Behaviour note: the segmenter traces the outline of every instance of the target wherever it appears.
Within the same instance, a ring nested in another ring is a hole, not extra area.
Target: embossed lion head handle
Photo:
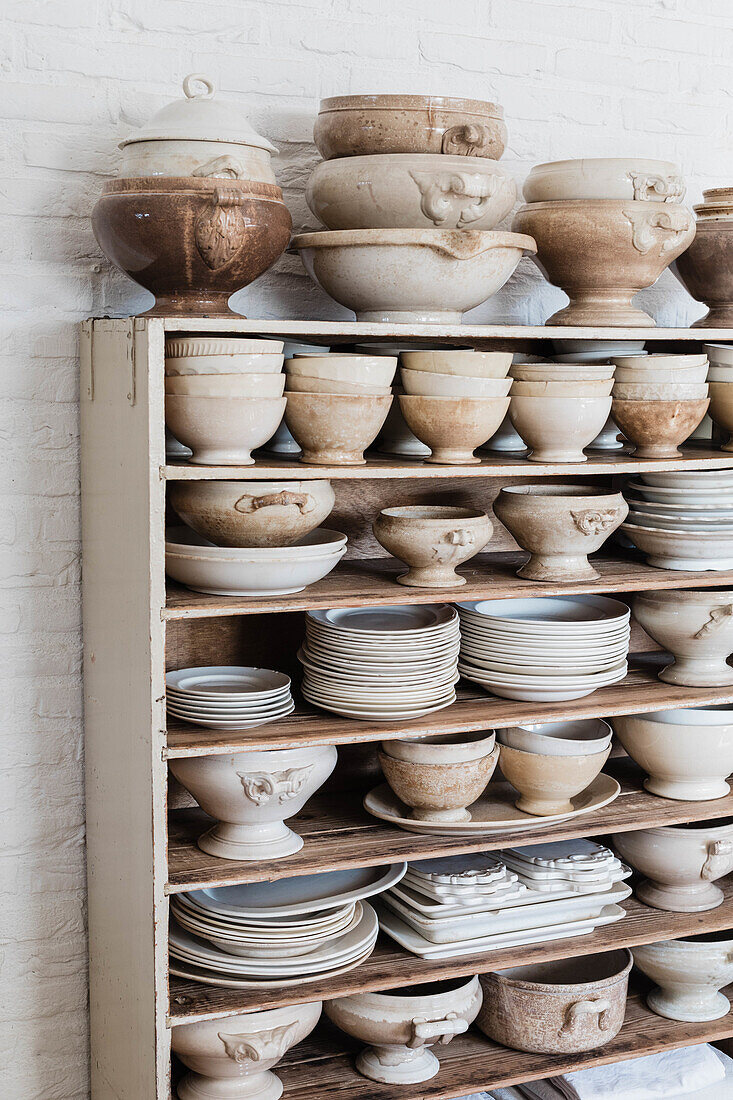
[[[499,144],[497,139],[488,127],[478,123],[468,123],[452,127],[445,130],[442,138],[441,153],[448,155],[459,155],[468,156],[487,155],[486,151]]]
[[[468,1023],[455,1012],[450,1012],[436,1020],[431,1020],[425,1017],[416,1017],[411,1022],[411,1036],[406,1045],[409,1049],[414,1049],[433,1041],[444,1045],[450,1042],[455,1035],[465,1033],[468,1029]]]
[[[277,1060],[282,1057],[290,1045],[292,1035],[296,1026],[294,1022],[289,1024],[263,1032],[254,1036],[229,1035],[225,1033],[219,1033],[218,1037],[224,1046],[227,1055],[230,1059],[238,1064],[257,1063],[266,1059],[272,1059]]]
[[[564,1022],[558,1033],[559,1036],[566,1036],[572,1033],[579,1025],[582,1019],[592,1016],[596,1016],[598,1029],[603,1033],[611,1027],[610,1014],[610,1002],[606,999],[600,998],[595,1000],[584,1000],[573,1003],[568,1006],[564,1015]]]
[[[707,857],[701,871],[701,877],[707,881],[713,881],[723,876],[733,869],[733,844],[730,840],[722,839],[710,843],[707,848]]]
[[[704,638],[710,634],[720,629],[733,614],[733,603],[726,605],[721,605],[715,608],[711,609],[709,618],[692,637],[699,639]]]
[[[282,490],[275,493],[264,494],[256,496],[244,495],[235,502],[234,509],[238,512],[245,514],[251,514],[262,508],[270,506],[284,506],[293,505],[304,515],[313,511],[316,505],[315,498],[309,493],[299,493],[287,490]]]

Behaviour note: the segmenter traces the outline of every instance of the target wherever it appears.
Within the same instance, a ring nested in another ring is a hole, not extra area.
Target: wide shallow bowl
[[[510,212],[516,200],[516,186],[511,176],[496,161],[483,157],[468,157],[459,155],[404,153],[367,156],[350,156],[323,161],[315,167],[307,182],[305,197],[310,210],[329,230],[367,229],[434,228],[491,230]]]
[[[489,754],[478,758],[450,763],[423,763],[412,760],[397,759],[380,752],[379,759],[385,777],[389,785],[400,800],[410,807],[412,818],[435,822],[463,822],[471,820],[470,805],[478,799],[486,787],[496,767],[501,752],[497,746]]]
[[[304,355],[290,358],[285,361],[285,369],[291,383],[294,376],[303,376],[338,382],[350,382],[366,385],[388,388],[393,382],[397,365],[397,356],[349,355],[335,353],[327,355]]]
[[[280,547],[290,545],[320,525],[331,512],[336,498],[328,480],[258,482],[201,480],[172,482],[170,486],[170,502],[181,519],[200,534],[218,546],[239,547]]]
[[[591,754],[559,755],[525,751],[502,744],[500,749],[501,757],[501,769],[504,776],[521,795],[516,802],[517,808],[523,812],[542,817],[572,812],[573,806],[571,799],[587,788],[600,772],[610,753],[610,742],[605,749]]]
[[[400,356],[401,366],[409,370],[447,375],[466,376],[472,379],[482,378],[489,379],[505,379],[512,363],[512,352],[483,352],[464,350],[443,349],[439,350],[403,351]]]
[[[628,755],[649,774],[643,785],[652,793],[667,798],[688,801],[704,801],[724,797],[731,790],[726,778],[733,772],[733,709],[727,705],[676,710],[664,710],[637,715],[616,716],[612,720],[615,733]]]
[[[165,399],[165,411],[166,425],[177,439],[193,450],[192,462],[203,465],[254,465],[251,451],[267,442],[280,423],[287,401],[286,397],[264,398],[174,395],[169,393]]]
[[[629,975],[633,962],[630,951],[624,950],[507,969],[480,977],[485,1001],[477,1020],[477,1027],[492,1040],[510,1048],[535,1053],[574,1054],[600,1047],[612,1040],[620,1031],[624,1019]]]
[[[421,764],[451,764],[480,759],[491,754],[494,750],[496,738],[494,731],[473,731],[454,734],[440,734],[413,740],[393,740],[382,742],[381,747],[382,753],[394,759]]]
[[[392,395],[353,395],[300,393],[290,392],[285,413],[286,424],[302,450],[301,461],[308,464],[325,465],[366,465],[363,452],[375,439],[384,423],[393,400]]]
[[[634,616],[647,633],[674,656],[674,660],[659,673],[659,678],[669,683],[695,687],[727,686],[733,684],[733,669],[726,661],[733,650],[733,590],[709,588],[700,590],[666,591],[639,593],[634,596],[632,606]]]
[[[646,996],[648,1007],[660,1017],[686,1022],[700,1022],[720,1019],[730,1012],[730,1000],[719,990],[733,981],[733,934],[729,929],[690,936],[684,939],[664,941],[635,947],[633,953],[635,965],[657,985]]]
[[[552,341],[552,345],[557,359],[561,355],[566,358],[568,356],[578,357],[583,356],[589,361],[594,360],[603,360],[608,361],[616,356],[629,355],[640,355],[647,354],[644,350],[645,340],[589,339],[563,339],[559,338]]]
[[[692,296],[709,307],[708,314],[694,323],[694,327],[730,327],[733,323],[733,220],[701,220],[698,216],[696,237],[676,262],[675,269],[680,280]]]
[[[399,230],[355,230],[298,234],[293,238],[292,247],[299,252],[308,274],[330,297],[355,312],[359,321],[438,323],[460,323],[462,314],[487,300],[507,282],[525,252],[535,253],[535,241],[527,235],[503,232],[403,229]]]
[[[586,200],[538,202],[520,208],[512,223],[514,231],[529,234],[537,240],[539,265],[550,281],[564,290],[570,298],[570,304],[549,318],[546,324],[555,325],[649,327],[655,323],[648,313],[632,305],[632,299],[638,291],[653,284],[669,264],[686,249],[695,236],[695,223],[691,212],[678,204],[635,200]]]
[[[620,529],[646,557],[647,563],[660,568],[692,571],[725,570],[733,569],[733,536],[721,531],[696,531],[688,528],[671,530],[644,527],[627,521]]]
[[[616,851],[646,878],[635,887],[635,893],[642,902],[655,908],[676,912],[700,912],[715,908],[724,901],[724,893],[713,881],[733,871],[733,821],[722,819],[620,833],[612,836]]]
[[[503,109],[495,103],[472,99],[410,94],[369,94],[331,97],[321,101],[314,129],[314,143],[325,160],[344,157],[407,153],[428,153],[500,159],[505,147],[507,134]]]
[[[280,398],[283,394],[285,383],[285,375],[281,373],[243,373],[230,375],[216,374],[209,375],[175,376],[167,377],[165,381],[165,395],[240,397],[259,398]]]
[[[679,445],[687,440],[703,419],[710,403],[709,398],[660,400],[650,399],[627,400],[613,396],[611,415],[626,438],[634,445],[634,455],[644,458],[667,458],[680,456]]]
[[[536,753],[561,757],[583,755],[592,755],[604,751],[609,747],[613,731],[607,722],[601,719],[587,719],[585,720],[568,720],[531,726],[519,726],[500,729],[497,735],[500,744],[527,753]]]
[[[522,548],[530,552],[530,559],[517,572],[519,576],[538,581],[570,582],[597,578],[599,574],[588,561],[587,555],[598,550],[628,515],[628,506],[620,492],[587,485],[521,484],[503,487],[493,502],[494,512]]]
[[[405,393],[421,396],[470,397],[504,397],[508,395],[513,381],[507,378],[478,378],[413,370],[403,367],[400,372]]]
[[[678,166],[671,162],[636,158],[592,158],[555,161],[533,166],[523,186],[523,192],[526,203],[553,201],[608,199],[680,203],[685,196],[685,186]]]
[[[488,516],[479,510],[462,507],[415,505],[382,509],[373,524],[374,537],[387,551],[406,563],[409,571],[397,577],[398,583],[408,586],[427,587],[457,587],[465,584],[466,580],[455,572],[455,568],[478,553],[490,540],[493,528]]]
[[[468,979],[460,978],[382,992],[354,994],[329,1000],[323,1005],[326,1016],[343,1031],[370,1045],[357,1056],[356,1069],[365,1077],[382,1083],[409,1084],[429,1080],[439,1072],[440,1062],[428,1048],[434,1044],[446,1045],[455,1035],[465,1033],[476,1017],[482,1002],[482,994],[478,976]]]
[[[148,178],[108,180],[92,213],[92,227],[98,243],[110,262],[155,295],[156,301],[148,316],[202,316],[233,315],[227,304],[230,296],[259,277],[278,259],[288,244],[292,222],[279,188],[273,184],[205,178]]]
[[[431,448],[431,453],[425,460],[430,463],[453,465],[479,464],[481,460],[473,454],[475,449],[488,440],[500,425],[509,407],[510,397],[481,398],[399,395],[400,408],[409,427],[420,440]]]
[[[562,381],[550,377],[546,380],[530,380],[516,379],[512,381],[510,396],[546,397],[550,398],[575,397],[606,397],[611,394],[614,383],[613,379],[582,380]]]
[[[602,429],[611,411],[611,397],[537,397],[518,395],[511,397],[509,413],[512,424],[530,449],[529,460],[539,462],[583,462],[587,460],[582,450],[592,442]]]

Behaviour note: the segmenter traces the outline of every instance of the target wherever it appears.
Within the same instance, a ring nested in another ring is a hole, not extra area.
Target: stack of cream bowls
[[[290,689],[290,677],[278,671],[244,666],[202,666],[166,672],[166,701],[168,713],[188,723],[217,729],[241,729],[255,727],[288,715],[294,710],[294,704]]]
[[[298,655],[304,670],[302,693],[305,699],[323,709],[356,719],[389,721],[416,718],[448,706],[455,701],[459,639],[458,614],[450,605],[419,605],[332,609],[306,612],[306,639]]]
[[[530,449],[529,459],[534,462],[586,462],[583,449],[591,444],[602,430],[610,414],[614,367],[603,363],[580,363],[558,365],[550,362],[514,364],[510,371],[513,380],[510,392],[509,415],[512,425]]]
[[[552,342],[554,351],[553,359],[556,363],[568,365],[581,364],[612,364],[612,356],[642,356],[647,354],[644,348],[644,341],[639,341],[583,339],[579,340],[557,339]],[[610,416],[600,434],[588,445],[591,450],[622,450],[624,445],[623,440],[619,438],[619,428]]]
[[[457,605],[461,623],[461,642],[459,671],[464,678],[477,683],[497,696],[525,701],[561,701],[584,697],[599,688],[622,680],[627,672],[630,610],[625,604],[604,596],[576,596],[465,602]]]
[[[703,350],[709,359],[708,382],[710,401],[709,414],[715,425],[728,434],[728,440],[720,448],[725,451],[733,451],[733,345],[715,344],[703,344]]]
[[[639,474],[639,480],[630,480],[624,492],[629,508],[627,520],[620,529],[646,557],[648,564],[662,568],[694,571],[725,570],[733,568],[733,470],[699,470]]]
[[[254,461],[250,451],[265,444],[277,429],[285,409],[282,341],[228,337],[185,336],[168,338],[165,348],[165,409],[166,425],[174,437],[193,451],[192,461],[204,465],[251,465]]]
[[[634,444],[636,457],[653,458],[678,457],[678,444],[686,441],[702,421],[708,407],[708,360],[705,354],[651,354],[644,356],[614,356],[615,381],[612,393],[612,415],[626,437]]]

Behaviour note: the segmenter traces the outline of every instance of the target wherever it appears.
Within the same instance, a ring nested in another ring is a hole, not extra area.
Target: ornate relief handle
[[[659,247],[661,256],[679,247],[679,237],[687,235],[692,227],[692,219],[689,211],[681,207],[671,206],[664,211],[635,209],[622,211],[631,226],[633,247],[644,256],[655,247]]]
[[[212,270],[217,270],[232,260],[244,245],[246,237],[247,222],[240,208],[248,199],[239,191],[222,185],[216,188],[210,201],[197,220],[194,233],[197,249],[204,263]]]
[[[565,1011],[565,1017],[563,1025],[558,1032],[558,1036],[564,1036],[573,1032],[583,1017],[596,1015],[598,1028],[602,1032],[606,1031],[610,1026],[609,1011],[611,1006],[607,999],[580,1001],[570,1004]]]
[[[620,509],[574,511],[570,512],[575,526],[583,535],[597,535],[610,529],[619,519]]]
[[[238,772],[245,798],[257,805],[263,805],[275,799],[280,805],[291,800],[300,794],[314,767],[312,764],[301,768],[295,768],[272,774],[257,772],[248,773]]]
[[[224,1046],[226,1054],[230,1059],[238,1064],[257,1063],[266,1059],[280,1059],[288,1049],[296,1022],[253,1035],[231,1035],[219,1032],[218,1037]]]
[[[707,845],[707,857],[700,873],[703,880],[712,881],[723,876],[733,868],[733,843],[728,840],[719,840]]]
[[[496,139],[489,128],[481,124],[475,123],[456,125],[445,130],[442,138],[441,151],[445,155],[482,156],[489,156],[488,151],[498,144]]]
[[[465,1033],[468,1029],[468,1023],[454,1012],[449,1012],[443,1018],[436,1020],[430,1020],[424,1017],[414,1018],[411,1022],[411,1036],[406,1045],[412,1049],[419,1047],[432,1039],[443,1045],[448,1044],[455,1035]]]
[[[733,604],[727,604],[711,609],[709,618],[693,636],[697,639],[703,638],[720,629],[733,614]]]
[[[195,169],[192,175],[199,178],[220,178],[243,179],[247,177],[242,162],[230,155],[223,155],[209,161]]]
[[[444,224],[450,216],[453,206],[452,200],[463,198],[464,202],[460,204],[457,228],[461,228],[481,218],[489,201],[506,181],[501,177],[465,172],[447,172],[439,174],[410,171],[409,173],[421,194],[421,213],[436,226]]]
[[[267,506],[292,505],[298,508],[299,512],[304,515],[313,511],[316,506],[316,499],[309,493],[296,493],[285,489],[276,493],[264,494],[258,496],[244,495],[235,502],[234,509],[238,512],[245,514],[251,514]]]
[[[679,176],[671,175],[647,174],[628,172],[627,177],[632,183],[634,200],[649,201],[680,202],[684,197],[686,189],[683,179]]]
[[[461,529],[455,529],[444,536],[440,544],[433,548],[433,556],[435,560],[441,563],[447,561],[462,549],[473,546],[475,542],[475,538],[474,534],[471,530]]]

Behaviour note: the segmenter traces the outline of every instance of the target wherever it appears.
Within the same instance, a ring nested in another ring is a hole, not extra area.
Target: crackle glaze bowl
[[[302,449],[301,462],[318,465],[366,465],[363,451],[374,441],[383,425],[393,401],[391,392],[383,395],[294,392],[290,391],[287,396],[285,419],[288,428]]]
[[[386,780],[398,798],[410,808],[410,816],[418,821],[441,822],[466,822],[472,820],[469,808],[484,791],[498,763],[500,751],[496,745],[492,750],[479,757],[448,763],[424,763],[413,760],[397,759],[380,751],[379,761]]]

